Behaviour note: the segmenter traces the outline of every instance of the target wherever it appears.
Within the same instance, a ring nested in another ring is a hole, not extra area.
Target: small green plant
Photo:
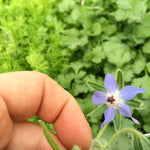
[[[99,105],[102,107],[98,107],[91,112],[88,116],[89,116],[93,118],[102,114],[103,108],[105,103],[107,105],[107,109],[104,113],[105,119],[101,126],[101,128],[99,132],[95,138],[93,140],[89,149],[90,150],[107,150],[111,149],[112,145],[113,144],[114,144],[116,139],[122,134],[130,133],[132,138],[131,139],[132,149],[135,150],[148,150],[150,147],[150,143],[146,136],[145,136],[137,130],[133,128],[128,127],[122,128],[121,116],[115,118],[115,113],[117,108],[121,115],[128,117],[132,119],[134,123],[139,124],[140,124],[136,119],[132,117],[130,107],[124,102],[129,101],[136,95],[139,93],[143,93],[147,90],[144,89],[132,86],[127,86],[123,87],[124,83],[123,77],[123,73],[121,70],[117,70],[117,78],[118,84],[112,75],[108,73],[105,77],[105,80],[104,85],[107,92],[108,93],[100,92],[102,91],[95,92],[92,98],[95,105]],[[43,121],[40,120],[39,123],[42,125],[43,131],[49,143],[52,147],[55,150],[59,150],[60,148],[59,147],[49,132]],[[105,129],[106,131],[109,124],[113,119],[114,128],[115,132],[111,137],[109,140],[102,138],[103,134],[105,134]],[[88,83],[93,86],[93,88],[98,86],[97,83],[93,83],[89,82]],[[75,146],[72,150],[80,149],[79,147]],[[136,101],[132,102],[136,104]],[[125,142],[123,141],[118,141],[121,142]]]

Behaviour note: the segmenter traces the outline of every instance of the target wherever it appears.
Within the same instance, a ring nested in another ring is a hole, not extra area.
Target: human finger
[[[36,114],[43,120],[49,123],[53,123],[58,136],[65,146],[69,148],[72,148],[74,144],[79,145],[83,149],[87,149],[91,141],[92,137],[90,128],[79,106],[74,98],[66,91],[57,84],[57,83],[47,76],[41,73],[33,72],[14,72],[12,73],[0,74],[0,94],[3,98],[7,106],[9,113],[11,117],[14,121],[22,121],[27,119],[31,117]]]
[[[5,103],[1,97],[0,98],[0,150],[4,148],[5,146],[5,144],[6,146],[9,140],[10,140],[13,127],[12,123],[13,124],[8,112],[7,107]]]
[[[14,122],[13,126],[13,130],[11,138],[8,145],[5,148],[5,150],[18,150],[16,149],[23,150],[53,150],[53,149],[49,144],[47,141],[41,128],[38,124],[33,123],[29,122]],[[56,135],[51,132],[52,135],[55,140],[58,144],[60,146],[61,150],[67,150],[60,141],[57,137]]]

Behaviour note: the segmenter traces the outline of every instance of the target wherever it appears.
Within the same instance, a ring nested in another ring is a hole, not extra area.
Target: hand
[[[25,121],[29,118],[36,114],[38,116],[44,121],[49,123],[53,123],[55,129],[57,133],[57,135],[52,134],[62,150],[71,149],[74,145],[78,145],[83,150],[87,150],[92,140],[92,136],[90,128],[78,104],[74,98],[54,81],[50,78],[42,73],[26,71],[16,72],[1,74],[0,77],[0,150],[4,149],[7,150],[50,150],[52,149],[49,145],[44,135],[40,126],[36,124]]]

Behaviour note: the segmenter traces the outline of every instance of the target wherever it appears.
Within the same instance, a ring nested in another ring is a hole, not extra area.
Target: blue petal
[[[92,98],[94,104],[97,105],[106,104],[107,100],[107,98],[106,93],[98,91],[96,92],[95,92]]]
[[[138,93],[144,93],[146,90],[145,89],[132,86],[126,86],[124,87],[120,90],[119,97],[125,101],[129,101],[135,97]]]
[[[130,107],[125,103],[124,103],[120,104],[120,106],[118,108],[118,112],[119,110],[120,114],[126,117],[128,117],[132,119],[136,124],[139,124],[138,120],[136,120],[136,119],[132,117]]]
[[[115,112],[116,110],[112,107],[108,107],[104,113],[105,120],[104,121],[101,126],[101,130],[103,128],[105,124],[113,120],[115,116]]]
[[[118,91],[118,84],[114,78],[114,76],[109,73],[107,73],[105,77],[104,85],[107,92],[110,93],[115,93],[116,91],[117,89]]]

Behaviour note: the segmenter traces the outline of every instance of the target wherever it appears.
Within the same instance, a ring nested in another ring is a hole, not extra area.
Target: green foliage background
[[[142,95],[144,98],[144,108],[140,110],[134,110],[133,115],[136,118],[141,122],[140,126],[135,126],[129,119],[125,118],[124,126],[136,127],[144,133],[150,132],[150,121],[149,117],[150,111],[150,56],[150,0],[77,0],[0,0],[0,73],[25,70],[33,70],[45,73],[50,76],[74,96],[75,96],[90,124],[94,135],[95,135],[99,129],[101,121],[103,120],[102,116],[98,118],[88,118],[87,115],[95,107],[92,103],[92,98],[93,90],[86,85],[86,81],[94,81],[100,84],[103,84],[103,79],[106,73],[110,72],[115,75],[115,71],[119,68],[123,70],[125,78],[125,83],[144,88],[148,91]],[[109,131],[106,135],[107,137],[114,132],[110,126]]]

